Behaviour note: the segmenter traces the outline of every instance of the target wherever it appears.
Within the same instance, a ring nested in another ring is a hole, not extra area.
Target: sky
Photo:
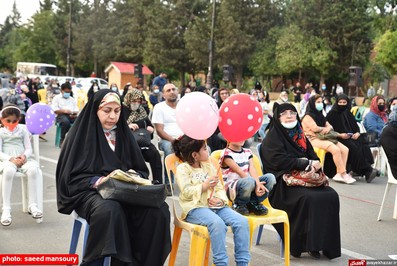
[[[15,0],[16,2],[16,6],[21,15],[21,19],[22,23],[26,23],[31,16],[37,11],[39,10],[40,6],[40,0]],[[0,24],[4,24],[4,22],[7,16],[11,14],[14,1],[14,0],[0,0]]]

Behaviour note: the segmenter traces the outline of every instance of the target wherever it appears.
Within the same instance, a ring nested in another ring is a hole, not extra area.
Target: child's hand
[[[203,191],[207,191],[210,188],[212,188],[216,186],[219,181],[218,177],[216,176],[212,176],[214,177],[210,177],[206,178],[202,185],[203,189]]]
[[[24,164],[26,161],[26,156],[23,154],[22,154],[17,157],[15,158],[21,160],[22,163]]]
[[[225,204],[224,203],[221,199],[214,197],[210,198],[208,200],[208,205],[210,208],[213,207],[221,207]]]
[[[16,165],[18,168],[22,166],[22,164],[21,160],[16,158],[17,157],[11,157],[9,161]]]
[[[260,197],[261,196],[262,196],[267,192],[269,192],[267,188],[263,185],[267,183],[263,181],[261,182],[256,182],[256,186],[255,191],[256,195]]]

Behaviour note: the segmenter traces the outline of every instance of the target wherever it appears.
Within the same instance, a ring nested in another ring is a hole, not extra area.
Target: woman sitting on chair
[[[371,166],[374,162],[369,146],[364,144],[360,138],[360,131],[355,118],[350,111],[350,101],[347,95],[343,94],[337,95],[336,101],[331,111],[328,113],[326,118],[336,132],[340,133],[340,137],[338,137],[338,141],[345,145],[349,150],[348,160],[347,162],[351,167],[354,172],[360,175],[365,175],[366,182],[370,183],[377,176],[377,170],[372,168]]]
[[[335,190],[328,186],[326,181],[317,186],[303,186],[287,184],[284,177],[303,172],[318,173],[321,169],[321,164],[310,142],[303,133],[296,108],[292,104],[284,103],[279,105],[275,103],[274,116],[268,133],[261,146],[260,154],[264,171],[275,175],[277,181],[269,195],[269,201],[273,207],[286,211],[289,216],[291,241],[290,252],[295,257],[300,257],[302,252],[308,252],[313,258],[320,258],[320,250],[327,258],[332,259],[341,256],[340,228],[339,215],[339,197]],[[274,225],[280,236],[284,236],[282,223]]]
[[[153,125],[149,119],[147,113],[142,105],[141,105],[143,97],[144,97],[141,91],[137,89],[132,89],[125,95],[123,104],[125,108],[125,118],[130,129],[134,131],[140,128],[146,129],[152,136],[154,130]],[[141,147],[141,151],[145,161],[149,162],[152,171],[153,179],[158,181],[158,183],[162,183],[163,170],[162,165],[161,157],[159,152],[157,148],[152,143],[144,144],[143,145],[138,142],[138,145]]]
[[[324,139],[319,139],[317,134],[323,134],[321,135],[329,134],[331,130],[333,130],[332,126],[327,122],[322,112],[324,105],[321,95],[315,94],[317,95],[311,97],[306,107],[306,113],[302,120],[302,126],[305,134],[308,138],[313,146],[317,148],[323,149],[332,154],[333,160],[336,166],[336,174],[333,178],[334,181],[343,182],[349,184],[354,183],[356,180],[346,173],[346,166],[349,150],[346,146],[339,142],[335,138],[334,142]]]
[[[56,172],[57,197],[58,211],[64,214],[69,214],[74,210],[81,217],[87,220],[90,228],[83,259],[82,265],[103,265],[104,257],[112,256],[112,265],[163,265],[171,249],[170,224],[170,215],[168,206],[165,202],[160,208],[150,208],[123,204],[116,201],[103,199],[96,188],[101,176],[106,176],[116,169],[127,171],[132,168],[143,178],[148,178],[148,170],[139,148],[125,120],[120,118],[124,115],[119,95],[111,90],[103,89],[95,93],[81,112],[66,138],[59,157]]]

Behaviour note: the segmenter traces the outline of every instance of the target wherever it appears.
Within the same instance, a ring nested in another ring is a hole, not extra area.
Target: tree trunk
[[[236,67],[235,76],[236,83],[236,87],[240,92],[240,90],[242,86],[242,74],[243,68],[242,66],[238,66]]]
[[[185,87],[186,86],[185,81],[185,71],[181,71],[180,73],[179,71],[179,75],[181,82],[181,88]]]

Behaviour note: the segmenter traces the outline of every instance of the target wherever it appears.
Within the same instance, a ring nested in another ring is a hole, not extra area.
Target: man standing
[[[61,86],[61,94],[56,95],[53,99],[52,104],[52,108],[57,116],[55,121],[60,124],[61,132],[60,147],[62,147],[63,142],[67,133],[71,127],[71,123],[72,124],[76,118],[79,110],[77,104],[76,100],[70,96],[72,89],[70,83],[63,83]]]
[[[294,100],[295,103],[299,103],[301,100],[301,95],[302,91],[301,84],[298,82],[297,82],[295,87],[293,88]]]
[[[161,72],[160,75],[154,78],[152,85],[153,86],[157,85],[159,88],[160,92],[163,92],[163,88],[164,86],[167,82],[166,77],[167,79],[167,76],[165,72]]]

